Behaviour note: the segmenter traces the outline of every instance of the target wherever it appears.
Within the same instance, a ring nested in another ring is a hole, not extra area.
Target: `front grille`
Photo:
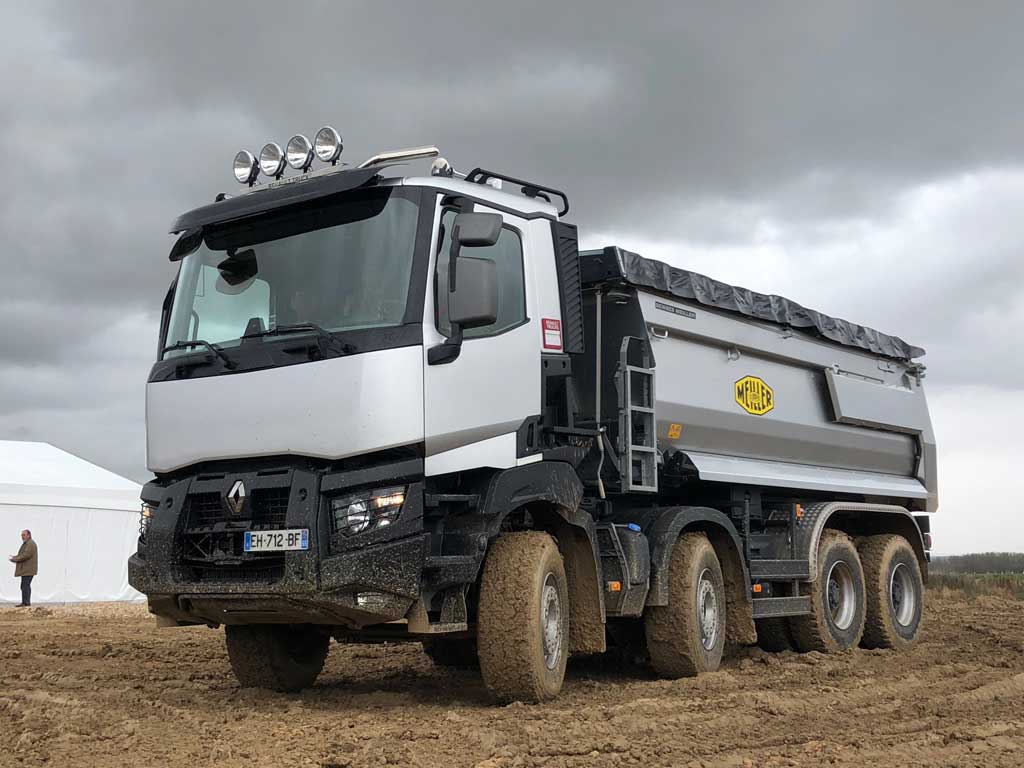
[[[246,530],[269,530],[283,528],[286,522],[290,490],[287,486],[282,488],[256,489],[251,492],[251,497],[240,516],[236,518],[232,517],[221,494],[217,493],[198,493],[190,495],[186,502],[186,528],[190,530],[213,528],[222,523],[237,525],[247,521]]]
[[[187,528],[199,528],[210,527],[227,518],[226,509],[220,494],[216,493],[198,493],[190,496],[186,501],[187,507]]]
[[[254,584],[274,584],[284,576],[284,556],[276,553],[261,553],[250,560],[229,564],[224,563],[206,564],[191,563],[184,566],[182,576],[185,581],[196,583],[242,582]]]
[[[286,488],[260,489],[254,490],[252,496],[252,512],[254,527],[272,529],[285,527],[288,508],[290,489]]]
[[[277,552],[263,553],[245,553],[244,548],[244,535],[246,531],[280,529],[286,527],[290,487],[254,489],[247,504],[238,516],[232,515],[222,495],[216,492],[194,493],[186,499],[179,539],[180,578],[189,582],[238,582],[268,584],[279,580],[284,576],[285,554]]]

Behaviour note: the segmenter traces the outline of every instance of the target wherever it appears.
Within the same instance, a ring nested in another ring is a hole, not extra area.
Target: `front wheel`
[[[477,646],[481,673],[487,687],[498,700],[536,702],[552,699],[560,692],[564,678],[568,654],[569,605],[567,583],[563,561],[554,539],[549,534],[538,532],[514,532],[503,534],[493,543],[484,566],[480,587]]]
[[[241,687],[260,687],[282,692],[295,692],[312,685],[322,669],[329,649],[330,636],[312,627],[275,625],[226,625],[225,630],[226,646],[231,666]]]
[[[722,570],[714,548],[703,533],[689,533],[680,537],[675,544],[669,566],[669,597],[667,606],[652,606],[645,612],[645,632],[652,665],[659,676],[669,678],[691,676],[718,669],[724,651],[726,630],[726,601]]]

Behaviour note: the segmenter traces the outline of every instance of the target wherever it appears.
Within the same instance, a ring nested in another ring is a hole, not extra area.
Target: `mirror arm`
[[[459,232],[460,228],[457,224],[453,229],[449,260],[449,264],[448,287],[449,295],[456,290],[456,279],[457,269],[456,269],[458,258],[461,252],[461,244],[459,241]]]
[[[444,342],[428,349],[428,364],[433,365],[443,364],[451,362],[457,359],[461,351],[462,341],[462,329],[460,324],[452,324],[452,335]]]
[[[435,365],[448,363],[457,359],[461,350],[463,335],[461,325],[457,323],[451,323],[451,335],[442,343],[428,349],[428,364]],[[454,226],[452,234],[449,262],[448,286],[449,298],[456,288],[456,267],[461,248],[459,240],[459,226]]]

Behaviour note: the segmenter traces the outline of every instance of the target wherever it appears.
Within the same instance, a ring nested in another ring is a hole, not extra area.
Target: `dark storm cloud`
[[[935,268],[880,269],[904,250],[863,233],[893,227],[907,189],[973,172],[1022,166],[1024,58],[1018,39],[1024,16],[1021,4],[885,3],[826,4],[521,2],[513,3],[260,3],[73,3],[12,6],[5,15],[10,33],[0,56],[0,132],[10,148],[0,211],[0,396],[0,428],[54,440],[42,431],[71,424],[53,411],[84,413],[79,424],[110,425],[103,456],[118,469],[141,476],[141,383],[153,354],[156,314],[170,278],[168,225],[173,216],[235,186],[227,168],[235,151],[333,122],[346,137],[346,157],[355,161],[387,148],[436,142],[460,170],[483,165],[566,188],[583,232],[718,251],[770,243],[799,257],[747,282],[900,334],[941,352],[944,366],[965,382],[990,376],[999,332],[984,314],[997,306],[1012,314],[1020,273],[1020,226],[1008,209],[1002,222],[977,218],[943,232],[958,242]],[[862,260],[873,268],[838,281],[842,259]],[[965,290],[978,302],[965,310]]]

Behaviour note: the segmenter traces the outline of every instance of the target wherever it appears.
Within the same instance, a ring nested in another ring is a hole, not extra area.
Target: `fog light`
[[[335,531],[344,535],[349,536],[385,527],[395,522],[399,517],[405,498],[405,486],[363,491],[338,497],[331,500],[331,509]]]
[[[318,131],[314,139],[314,151],[318,159],[323,162],[332,164],[336,163],[343,150],[343,143],[339,133],[332,126],[325,126]]]
[[[377,608],[385,607],[389,601],[389,595],[379,592],[362,592],[356,594],[356,604],[358,607]]]
[[[271,141],[263,147],[260,153],[259,162],[260,170],[267,176],[275,178],[279,177],[283,172],[285,165],[285,160],[283,151],[279,145]]]
[[[312,146],[308,138],[301,134],[297,134],[288,141],[285,154],[288,165],[294,169],[306,172],[312,164],[314,155]]]
[[[157,510],[157,506],[151,504],[146,502],[142,502],[141,507],[141,512],[139,526],[139,537],[140,541],[145,541],[150,523]]]

